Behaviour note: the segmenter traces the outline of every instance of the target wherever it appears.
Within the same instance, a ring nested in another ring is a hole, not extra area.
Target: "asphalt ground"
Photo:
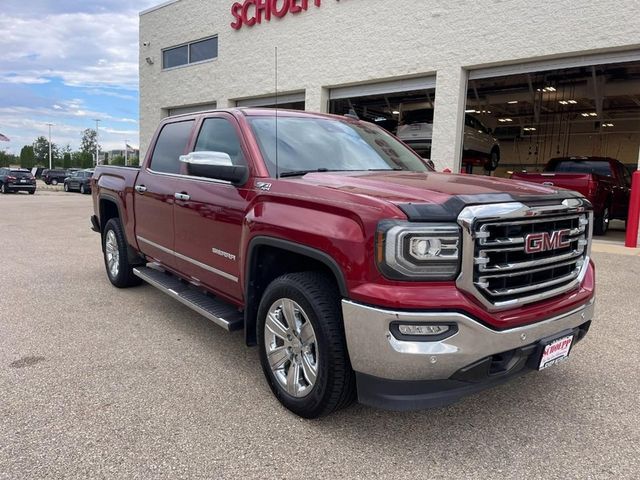
[[[245,348],[242,332],[228,333],[148,285],[121,291],[109,285],[102,261],[98,235],[89,230],[90,197],[44,190],[34,195],[0,195],[0,479],[63,478],[412,478],[502,478],[638,478],[640,470],[640,319],[640,257],[595,253],[598,270],[598,312],[589,336],[574,349],[570,361],[544,371],[531,374],[443,409],[405,413],[386,412],[357,405],[321,420],[305,421],[289,413],[274,400],[263,378],[256,349]]]

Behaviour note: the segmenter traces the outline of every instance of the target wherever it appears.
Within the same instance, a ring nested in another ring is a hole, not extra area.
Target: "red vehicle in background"
[[[550,160],[542,173],[515,172],[510,178],[541,184],[546,186],[563,188],[580,192],[593,204],[595,218],[594,223],[594,234],[599,235],[604,235],[608,229],[611,218],[627,221],[631,188],[631,175],[628,169],[618,160],[606,157],[561,157]]]

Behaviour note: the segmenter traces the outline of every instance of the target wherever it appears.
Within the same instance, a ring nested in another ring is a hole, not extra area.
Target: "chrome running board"
[[[231,331],[242,329],[244,325],[244,318],[242,313],[232,306],[195,288],[171,274],[159,269],[158,264],[151,263],[147,266],[134,268],[133,272],[136,276],[200,314],[226,330]]]

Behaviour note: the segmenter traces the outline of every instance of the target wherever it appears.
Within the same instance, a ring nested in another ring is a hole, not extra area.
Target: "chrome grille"
[[[589,257],[590,221],[591,213],[575,202],[565,206],[531,208],[521,204],[510,207],[506,204],[498,205],[503,208],[497,214],[482,216],[490,206],[470,207],[466,219],[461,217],[461,224],[466,227],[464,268],[469,269],[460,276],[458,283],[462,288],[472,293],[490,309],[500,309],[541,300],[557,295],[577,286],[584,276]],[[562,238],[564,242],[538,252],[530,253],[525,250],[527,236],[541,234],[551,238],[554,232],[566,231]]]

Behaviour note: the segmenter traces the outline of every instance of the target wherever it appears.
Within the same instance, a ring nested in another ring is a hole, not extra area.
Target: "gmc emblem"
[[[537,253],[569,247],[572,241],[566,237],[570,234],[570,229],[564,229],[562,230],[555,231],[550,234],[546,232],[528,234],[525,238],[525,252],[529,254],[532,253]]]

